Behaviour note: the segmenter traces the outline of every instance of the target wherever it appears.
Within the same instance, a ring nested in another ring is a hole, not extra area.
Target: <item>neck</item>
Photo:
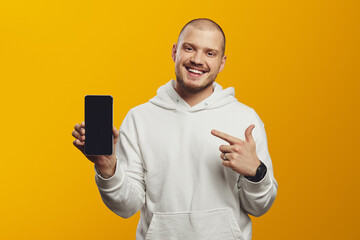
[[[192,107],[199,103],[210,96],[213,92],[214,91],[213,86],[212,84],[204,89],[203,89],[200,91],[195,93],[191,93],[187,91],[176,81],[175,84],[175,90],[179,95],[182,99],[183,99]]]

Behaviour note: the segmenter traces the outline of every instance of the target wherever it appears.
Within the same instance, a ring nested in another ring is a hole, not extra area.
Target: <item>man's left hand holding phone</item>
[[[109,178],[114,175],[116,168],[116,161],[115,147],[119,137],[119,132],[113,125],[113,98],[109,95],[87,95],[85,98],[85,120],[80,124],[76,124],[72,133],[72,135],[75,139],[72,144],[81,151],[90,161],[94,163],[96,168],[103,178]],[[87,129],[85,134],[85,125]]]

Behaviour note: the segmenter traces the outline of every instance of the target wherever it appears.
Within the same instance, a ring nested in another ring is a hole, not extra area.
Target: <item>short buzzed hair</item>
[[[192,26],[197,29],[204,30],[216,30],[220,31],[223,37],[223,41],[222,50],[224,56],[225,50],[225,44],[226,40],[225,35],[222,29],[217,23],[210,19],[206,18],[197,18],[199,19],[194,19],[190,21],[184,26],[180,32],[178,39],[178,44],[183,32],[187,26]]]

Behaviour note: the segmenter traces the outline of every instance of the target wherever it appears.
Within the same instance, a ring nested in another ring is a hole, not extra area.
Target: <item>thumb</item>
[[[247,142],[249,142],[253,141],[252,131],[255,127],[255,125],[253,124],[249,126],[245,131],[245,137]]]
[[[120,134],[119,131],[120,130],[117,130],[115,126],[113,126],[113,130],[114,142],[117,142],[118,139]]]

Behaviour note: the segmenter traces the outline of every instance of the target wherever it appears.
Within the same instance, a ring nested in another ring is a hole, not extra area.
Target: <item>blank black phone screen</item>
[[[113,150],[113,130],[112,132],[113,124],[113,100],[112,96],[108,95],[86,95],[85,98],[85,155],[111,155]]]

